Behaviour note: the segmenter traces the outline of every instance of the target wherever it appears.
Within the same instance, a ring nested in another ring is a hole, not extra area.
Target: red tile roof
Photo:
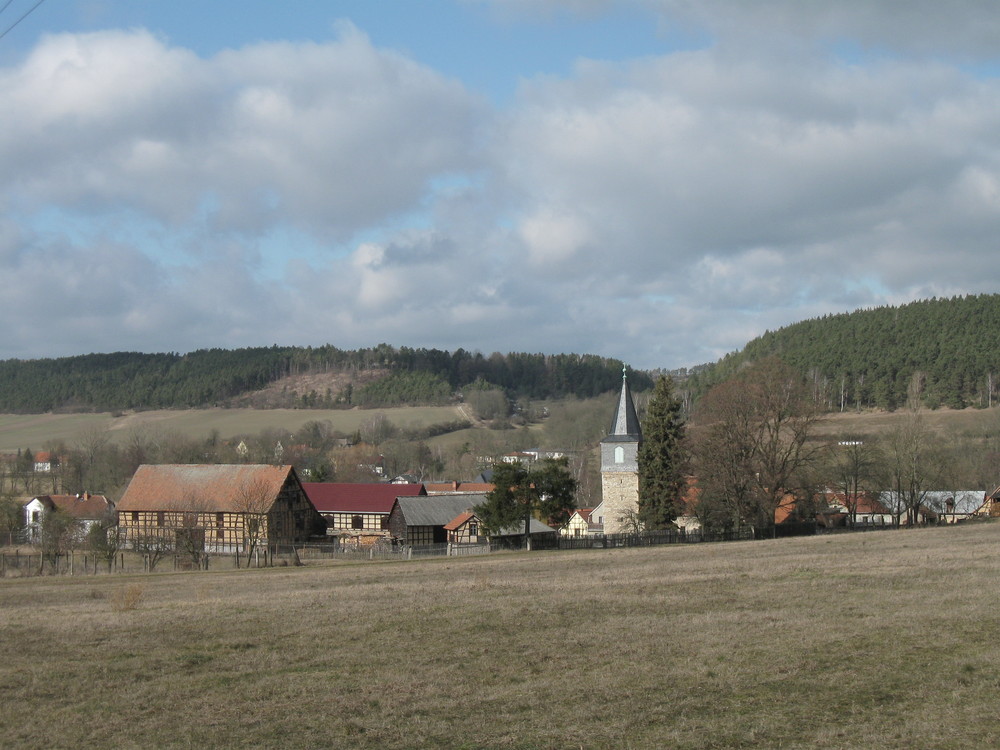
[[[135,511],[196,510],[201,512],[242,511],[240,495],[242,488],[253,482],[260,482],[269,494],[276,498],[289,477],[295,475],[292,465],[184,465],[143,465],[138,468],[117,507],[118,512]]]
[[[317,510],[321,513],[346,512],[357,513],[383,513],[388,514],[391,510],[396,497],[409,497],[427,494],[423,484],[348,483],[303,483],[303,488]]]
[[[103,518],[112,506],[104,495],[92,495],[85,493],[81,495],[48,495],[35,497],[50,510],[54,508],[64,512],[75,518],[85,520],[98,520]]]
[[[424,483],[427,494],[468,493],[488,493],[494,489],[494,485],[490,483],[462,482],[451,482],[447,483]]]
[[[444,530],[454,531],[470,520],[476,517],[471,511],[467,511],[460,514],[450,522],[444,526]]]

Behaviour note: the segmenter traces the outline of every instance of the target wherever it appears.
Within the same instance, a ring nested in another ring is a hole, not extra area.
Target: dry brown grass
[[[521,554],[450,560],[206,573],[0,580],[0,640],[6,647],[0,670],[0,747],[431,747],[600,748],[605,747],[960,748],[997,746],[1000,737],[993,710],[1000,683],[1000,523],[965,527],[665,548]],[[118,590],[141,585],[141,606],[120,611],[108,604]]]

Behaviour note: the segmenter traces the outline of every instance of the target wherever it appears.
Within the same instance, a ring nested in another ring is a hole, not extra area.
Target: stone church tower
[[[629,516],[638,512],[639,502],[639,485],[638,452],[642,439],[641,428],[624,370],[622,386],[610,434],[601,441],[601,468],[604,530],[606,534],[626,533],[634,530],[634,525],[627,523]]]

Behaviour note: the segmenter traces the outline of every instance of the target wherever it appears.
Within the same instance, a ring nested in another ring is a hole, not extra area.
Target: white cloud
[[[949,51],[963,38],[982,60],[992,53],[988,34],[1000,11],[984,11],[981,27],[971,27],[960,4],[953,18],[924,2],[912,3],[942,28],[939,40],[903,5],[881,4],[641,0],[668,21],[701,24],[717,35],[712,46],[619,64],[580,59],[569,78],[527,78],[507,110],[495,113],[461,85],[395,52],[380,49],[349,25],[331,43],[262,43],[203,58],[143,31],[49,36],[19,65],[0,71],[0,95],[19,116],[0,118],[0,310],[10,321],[6,357],[128,348],[171,350],[276,343],[363,346],[375,343],[467,349],[595,352],[645,367],[690,365],[714,359],[767,329],[816,315],[925,296],[997,290],[1000,279],[994,244],[1000,228],[1000,82],[962,67],[967,57],[911,55],[914,50]],[[893,10],[905,37],[873,61],[829,54],[832,41],[872,45],[890,34]],[[275,237],[303,237],[310,247],[275,249]],[[601,12],[600,1],[561,5],[583,13]]]
[[[340,39],[327,44],[263,43],[204,59],[170,46],[146,32],[106,32],[46,37],[20,67],[0,73],[0,94],[16,114],[0,123],[0,159],[8,167],[0,177],[0,195],[27,210],[52,202],[99,211],[129,205],[173,225],[192,220],[210,198],[214,227],[252,233],[284,220],[301,224],[339,238],[412,207],[425,194],[429,180],[440,172],[469,168],[480,104],[459,85],[398,55],[378,50],[355,28],[344,25]]]

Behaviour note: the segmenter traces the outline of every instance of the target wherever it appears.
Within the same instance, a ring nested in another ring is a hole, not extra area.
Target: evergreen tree
[[[525,547],[530,550],[529,524],[531,518],[541,516],[549,525],[560,525],[568,519],[575,505],[576,482],[569,471],[567,458],[555,459],[545,459],[536,466],[530,469],[523,463],[498,463],[493,466],[494,489],[486,495],[485,501],[474,509],[488,533],[495,534],[518,525],[524,530]]]
[[[638,457],[640,482],[639,501],[639,520],[645,529],[650,530],[668,528],[679,513],[681,501],[686,484],[684,467],[686,463],[684,442],[685,428],[681,400],[674,395],[672,378],[661,376],[655,385],[642,426],[643,441],[639,448]]]

